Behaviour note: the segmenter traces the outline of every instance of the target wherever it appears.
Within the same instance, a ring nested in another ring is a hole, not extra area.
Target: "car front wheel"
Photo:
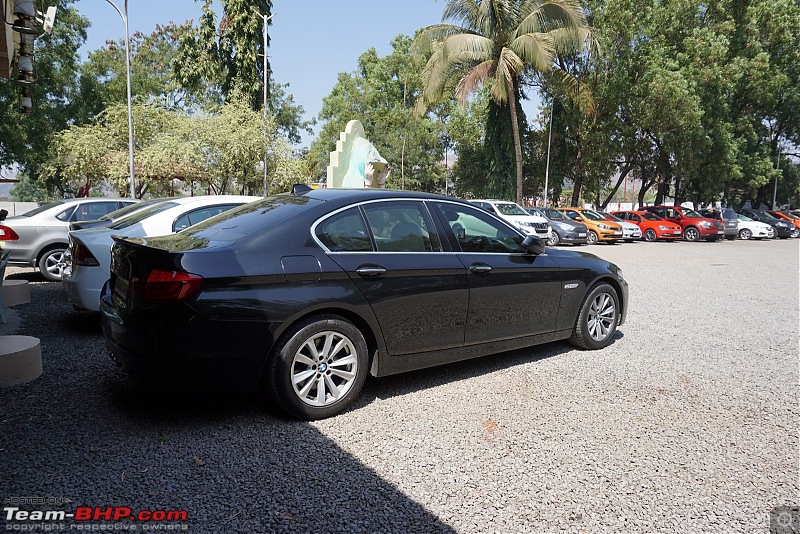
[[[752,238],[752,232],[748,229],[744,228],[746,229],[742,229],[739,231],[739,235],[740,239],[744,240],[748,240]]]
[[[644,234],[644,240],[648,242],[653,242],[657,240],[657,236],[656,232],[652,229],[647,229]]]
[[[577,317],[573,331],[569,341],[574,345],[580,348],[593,350],[602,348],[610,344],[617,327],[620,311],[618,296],[614,288],[609,283],[599,283],[592,288],[586,297]]]
[[[54,248],[44,252],[39,259],[38,264],[39,269],[44,278],[49,281],[58,281],[62,279],[65,265],[64,258],[66,250],[65,248]]]
[[[281,339],[269,362],[265,386],[270,397],[287,413],[300,419],[311,420],[326,418],[340,413],[350,406],[358,395],[366,379],[368,363],[367,347],[364,337],[355,325],[341,317],[334,315],[321,315],[306,319],[291,327]]]
[[[548,246],[554,246],[558,245],[560,241],[560,237],[557,232],[553,231],[552,231],[551,235],[547,242]]]
[[[588,234],[587,235],[588,244],[592,245],[597,243],[598,241],[598,235],[593,230],[589,230]]]
[[[696,227],[687,227],[684,232],[684,238],[686,241],[695,242],[700,239],[700,234]]]

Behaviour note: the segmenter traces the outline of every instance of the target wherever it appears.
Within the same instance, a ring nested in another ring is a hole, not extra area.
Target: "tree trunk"
[[[523,200],[523,182],[522,159],[521,145],[516,106],[516,86],[512,79],[509,95],[509,102],[513,136],[516,167],[516,202],[521,205]]]
[[[623,167],[620,173],[620,176],[616,184],[611,192],[605,200],[600,206],[600,209],[605,209],[608,204],[617,192],[620,186],[626,179],[632,167],[631,165],[627,165]]]
[[[571,206],[575,207],[579,206],[579,202],[584,179],[584,173],[583,175],[584,168],[582,160],[582,144],[580,135],[576,134],[575,142],[576,144],[576,162],[575,166],[576,170],[572,197]]]

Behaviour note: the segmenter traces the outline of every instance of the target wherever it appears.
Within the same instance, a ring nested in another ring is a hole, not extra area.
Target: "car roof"
[[[428,199],[446,200],[463,202],[463,200],[437,194],[412,191],[405,191],[390,189],[380,189],[374,188],[352,189],[323,188],[321,189],[312,189],[295,194],[298,196],[305,196],[316,200],[327,201],[357,202],[376,199],[391,198]]]

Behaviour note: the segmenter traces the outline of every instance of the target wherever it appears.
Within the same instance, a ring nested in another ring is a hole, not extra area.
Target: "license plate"
[[[584,232],[582,232],[577,235],[580,237],[586,237],[587,234]]]
[[[620,231],[616,231],[615,230],[614,235],[622,235],[622,232]]]
[[[719,229],[718,234],[723,234],[724,232],[724,230],[720,230]]]

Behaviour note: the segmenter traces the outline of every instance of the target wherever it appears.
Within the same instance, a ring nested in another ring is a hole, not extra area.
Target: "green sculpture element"
[[[328,187],[339,188],[363,188],[367,187],[384,188],[389,172],[389,167],[388,163],[366,137],[363,125],[357,120],[350,120],[336,145],[336,150],[330,153],[330,164],[327,168],[327,181]]]

